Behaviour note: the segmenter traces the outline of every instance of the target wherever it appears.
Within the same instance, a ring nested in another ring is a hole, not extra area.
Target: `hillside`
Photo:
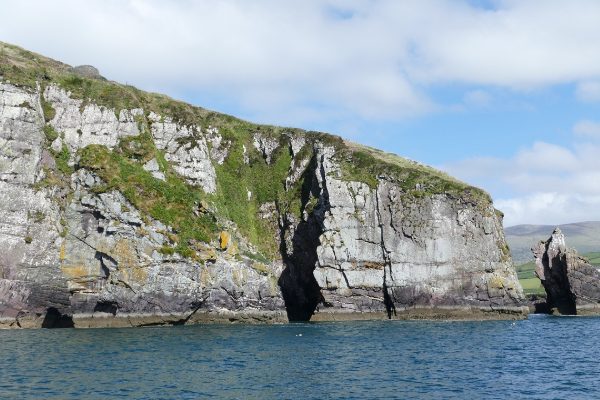
[[[545,225],[518,225],[505,228],[506,239],[510,247],[512,256],[516,265],[526,263],[534,258],[530,250],[533,245],[542,240],[546,240],[555,228],[555,226]],[[600,251],[600,222],[591,221],[587,222],[573,223],[560,225],[561,231],[565,234],[569,246],[574,248],[581,254]]]
[[[281,320],[283,312],[289,320],[380,317],[408,317],[426,312],[444,318],[453,315],[521,315],[520,300],[523,296],[504,241],[499,212],[494,209],[488,194],[430,167],[323,133],[256,124],[107,80],[90,67],[73,67],[7,44],[0,44],[0,222],[0,244],[4,249],[0,264],[0,317],[15,318],[10,325],[37,324],[40,318],[51,318],[50,325],[103,326],[107,324],[177,324],[205,320]]]

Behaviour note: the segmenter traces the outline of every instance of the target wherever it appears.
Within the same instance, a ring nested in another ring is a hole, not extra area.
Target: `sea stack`
[[[547,294],[547,305],[551,313],[564,315],[593,314],[600,313],[600,272],[584,258],[579,256],[575,250],[567,247],[564,234],[557,227],[548,240],[539,242],[532,250],[535,258],[537,275],[540,279]]]

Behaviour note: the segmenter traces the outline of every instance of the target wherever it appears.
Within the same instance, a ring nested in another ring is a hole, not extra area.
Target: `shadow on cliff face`
[[[328,192],[325,186],[320,194],[319,187],[315,174],[318,163],[314,155],[312,160],[302,175],[303,183],[301,197],[303,210],[312,195],[319,198],[318,204],[305,221],[300,222],[294,231],[291,252],[286,248],[285,232],[289,225],[285,215],[281,230],[281,252],[285,267],[278,281],[285,303],[289,322],[309,321],[319,303],[324,300],[313,272],[318,261],[317,249],[320,244],[319,238],[323,231],[322,221],[329,206]]]
[[[547,305],[549,310],[556,308],[561,315],[577,315],[575,296],[571,291],[567,270],[566,257],[559,255],[553,260],[553,268],[549,268],[550,262],[547,249],[542,258],[542,265],[546,279],[542,281],[547,294]]]
[[[555,309],[562,315],[577,315],[576,302],[576,295],[572,290],[572,286],[569,276],[568,254],[569,250],[566,248],[564,235],[557,227],[548,240],[540,242],[532,248],[536,264],[536,274],[541,281],[547,295],[546,306],[550,313]]]
[[[113,315],[113,316],[117,314],[118,308],[118,303],[117,303],[113,301],[98,301],[94,307],[93,312],[98,312],[109,313]]]
[[[46,314],[42,323],[42,328],[47,328],[51,329],[56,328],[73,328],[74,326],[73,317],[60,313],[60,311],[54,307],[47,308]]]
[[[386,310],[387,315],[389,320],[390,319],[397,315],[396,308],[393,300],[388,290],[387,284],[384,277],[383,289],[384,303]]]
[[[316,253],[316,249],[320,244],[318,238],[320,234],[311,222],[309,217],[309,221],[300,223],[295,232],[293,240],[293,254],[285,259],[285,263],[286,267],[279,278],[279,283],[285,303],[289,321],[309,321],[322,297],[319,286],[314,276],[313,272],[318,258]]]

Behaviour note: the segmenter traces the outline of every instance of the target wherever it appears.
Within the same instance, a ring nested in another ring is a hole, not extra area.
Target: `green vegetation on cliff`
[[[338,159],[342,167],[343,179],[360,181],[366,183],[372,188],[376,188],[378,183],[377,176],[385,176],[395,181],[409,194],[416,196],[425,196],[442,193],[447,193],[459,196],[474,202],[487,204],[491,203],[491,198],[485,191],[468,185],[452,177],[445,173],[425,165],[376,149],[348,142],[344,142],[338,155]]]
[[[230,153],[222,165],[215,165],[217,177],[217,193],[215,200],[219,209],[225,217],[235,222],[240,229],[251,242],[255,244],[266,254],[271,257],[277,256],[278,248],[275,227],[267,221],[257,217],[261,205],[267,203],[277,204],[280,197],[285,191],[285,181],[291,162],[291,155],[286,147],[280,147],[275,151],[271,164],[267,164],[261,156],[250,143],[246,143],[248,165],[244,162],[242,145],[232,146]]]
[[[166,163],[154,146],[149,134],[144,133],[136,137],[121,141],[120,146],[114,151],[108,150],[105,146],[97,145],[89,145],[80,151],[80,157],[79,166],[94,171],[106,182],[106,186],[100,187],[98,191],[118,190],[137,208],[154,218],[172,227],[176,233],[171,238],[176,251],[185,256],[190,256],[195,241],[209,242],[214,238],[217,231],[217,227],[214,216],[206,212],[199,213],[198,209],[202,199],[202,193],[188,186],[171,171],[167,170],[165,182],[154,178],[151,173],[144,170],[141,163],[134,160],[138,157],[142,160],[157,157],[164,166]]]
[[[597,267],[600,267],[600,252],[592,252],[582,255],[587,258],[590,263],[591,264]]]
[[[310,160],[313,155],[313,146],[317,141],[335,148],[334,158],[340,166],[340,179],[363,182],[374,189],[381,177],[394,181],[410,196],[421,197],[436,194],[446,194],[483,207],[489,206],[491,199],[484,191],[465,184],[435,169],[374,149],[347,142],[336,136],[320,133],[256,124],[174,100],[164,95],[144,92],[133,87],[109,81],[101,77],[91,78],[77,75],[70,66],[7,44],[0,43],[0,80],[31,89],[44,89],[47,85],[55,84],[70,92],[72,97],[113,109],[117,116],[122,109],[142,108],[146,114],[138,119],[143,132],[140,136],[123,139],[114,150],[94,144],[80,150],[78,167],[93,170],[106,182],[106,186],[97,190],[118,190],[140,210],[173,227],[172,248],[184,255],[192,254],[196,242],[208,242],[215,239],[218,231],[227,227],[227,221],[233,221],[241,233],[265,256],[272,258],[279,257],[278,220],[268,215],[275,209],[300,217],[304,208],[313,209],[317,201],[303,190],[305,176],[286,189],[285,181],[291,167],[301,160]],[[152,141],[147,117],[150,112],[170,118],[178,124],[205,128],[216,127],[228,147],[228,154],[222,164],[214,163],[217,187],[216,193],[210,195],[197,188],[188,185],[182,177],[176,174]],[[253,143],[254,137],[257,133],[278,143],[269,163]],[[164,182],[155,178],[141,166],[153,157],[157,159],[166,178]],[[307,143],[293,160],[290,150],[290,137],[284,133],[304,136]],[[70,172],[68,151],[65,146],[62,151],[53,153],[59,169],[66,174]],[[42,98],[42,107],[47,123],[54,117],[53,107]],[[47,124],[45,130],[49,143],[60,135]],[[202,202],[209,204],[209,210],[198,211]]]

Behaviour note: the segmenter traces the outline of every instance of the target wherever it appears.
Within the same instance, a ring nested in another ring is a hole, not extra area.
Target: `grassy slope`
[[[361,181],[373,187],[377,184],[377,176],[384,175],[396,180],[407,195],[418,196],[445,193],[486,208],[491,202],[489,195],[481,190],[465,184],[435,169],[374,149],[346,142],[336,136],[320,133],[256,124],[174,100],[164,95],[144,92],[133,87],[101,79],[90,79],[73,74],[69,66],[17,47],[0,42],[0,79],[27,88],[56,84],[71,92],[72,97],[113,109],[117,115],[121,109],[143,108],[146,114],[137,123],[148,133],[148,113],[152,111],[171,118],[179,124],[217,127],[225,140],[231,142],[229,155],[223,165],[216,165],[217,195],[207,195],[199,189],[188,186],[171,168],[147,135],[122,142],[113,152],[95,145],[81,150],[79,166],[95,170],[107,183],[105,190],[117,188],[138,208],[174,228],[176,232],[172,245],[175,250],[188,255],[193,251],[195,241],[210,241],[222,227],[218,221],[229,220],[235,222],[243,235],[256,245],[262,254],[271,258],[278,257],[278,241],[276,237],[276,227],[257,216],[258,209],[264,202],[275,202],[281,211],[287,211],[299,216],[307,198],[301,195],[302,181],[286,192],[284,184],[291,162],[288,139],[283,132],[305,135],[309,141],[320,140],[336,147],[336,157],[342,168],[342,179]],[[281,144],[268,165],[252,144],[252,137],[257,132],[276,139]],[[142,162],[153,157],[158,157],[167,176],[167,182],[159,182],[141,168]],[[203,201],[208,202],[212,211],[197,217],[196,206]],[[47,103],[42,104],[47,122],[52,119],[53,108]],[[242,144],[248,149],[249,164],[243,163]],[[55,154],[61,166],[69,154]],[[48,128],[49,141],[61,132],[52,132]],[[65,166],[60,172],[66,174],[70,172]],[[248,200],[247,191],[254,195]]]

